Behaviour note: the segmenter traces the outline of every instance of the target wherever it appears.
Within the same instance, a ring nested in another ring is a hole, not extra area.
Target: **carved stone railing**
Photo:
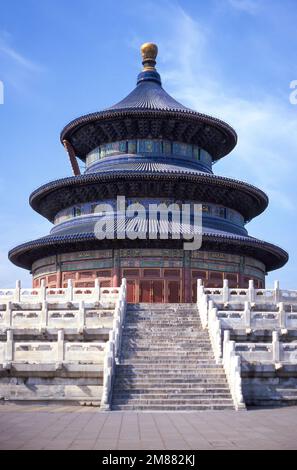
[[[274,289],[254,289],[254,280],[249,280],[249,288],[229,288],[228,284],[228,280],[223,280],[223,288],[204,288],[202,292],[207,295],[209,300],[213,300],[217,302],[227,303],[232,302],[242,302],[247,301],[253,304],[274,303],[282,302],[297,303],[297,291],[280,289],[278,280],[274,284]],[[201,280],[199,285],[202,286]]]
[[[197,287],[197,305],[199,309],[202,324],[204,328],[208,326],[210,313],[213,308],[217,308],[216,315],[221,324],[221,329],[244,329],[248,332],[254,329],[269,329],[280,330],[283,334],[289,329],[297,329],[297,306],[295,299],[297,295],[296,291],[287,291],[280,290],[278,282],[275,283],[275,289],[254,289],[252,280],[249,284],[249,289],[236,289],[228,288],[228,281],[225,279],[223,288],[219,289],[210,289],[203,286],[201,280],[198,280]]]
[[[242,395],[241,374],[242,363],[256,364],[274,364],[276,369],[281,367],[285,364],[297,365],[297,346],[295,342],[285,343],[279,341],[279,334],[287,334],[289,329],[296,330],[297,324],[297,291],[281,290],[277,281],[273,289],[254,289],[253,281],[249,281],[249,289],[233,289],[228,287],[228,281],[224,281],[223,287],[219,289],[204,288],[202,281],[198,279],[197,286],[197,304],[203,328],[208,328],[209,334],[215,357],[217,362],[222,360],[236,409],[244,408],[244,404]],[[247,334],[258,329],[268,330],[272,331],[272,343],[266,343],[257,342],[253,343],[249,341],[244,343],[230,341],[230,330],[245,330]],[[224,340],[222,344],[223,329],[224,331]]]
[[[245,405],[242,392],[241,369],[241,358],[236,354],[235,347],[235,342],[230,340],[230,331],[225,330],[224,334],[223,351],[223,364],[228,382],[231,393],[235,407],[238,410],[245,409]]]
[[[28,304],[24,303],[15,303],[10,301],[3,305],[0,311],[0,331],[11,329],[22,329],[29,330],[33,329],[41,331],[45,331],[54,329],[69,328],[77,330],[78,333],[87,328],[111,328],[114,314],[114,308],[100,308],[97,302],[90,302],[86,303],[83,299],[78,302],[71,302],[59,301],[57,304],[46,301]],[[113,299],[113,303],[108,306],[115,305],[115,299]]]
[[[245,301],[242,310],[235,310],[229,308],[217,310],[217,316],[221,323],[223,329],[245,329],[248,333],[255,329],[262,329],[279,330],[283,333],[286,333],[288,329],[297,329],[297,306],[289,306],[283,302],[276,303],[274,306],[268,305],[268,310],[263,310],[260,306],[257,310],[257,305],[252,306],[250,302]],[[213,301],[209,301],[210,304]]]
[[[276,331],[272,331],[272,343],[260,342],[255,343],[249,342],[241,343],[236,341],[235,347],[235,351],[244,361],[250,363],[269,364],[274,364],[276,368],[280,368],[284,364],[297,364],[297,345],[294,341],[288,343],[279,341],[279,333]]]
[[[80,364],[101,364],[103,369],[106,342],[70,342],[64,341],[64,330],[59,330],[58,333],[57,341],[15,341],[13,337],[13,330],[8,330],[7,335],[6,342],[2,341],[0,344],[0,363],[4,369],[10,369],[13,363],[15,365],[26,364],[34,369],[34,365],[48,365],[52,364],[54,369],[59,369],[65,364],[69,364],[73,363]]]
[[[235,346],[234,342],[231,342],[227,330],[225,333],[224,343],[222,345],[222,329],[220,320],[217,317],[217,309],[214,305],[214,300],[209,300],[204,288],[201,280],[197,280],[197,306],[203,328],[208,328],[210,338],[216,362],[223,364],[233,400],[236,410],[245,409],[242,391],[242,386],[240,368],[240,357],[236,356],[235,351]]]
[[[122,283],[120,288],[116,306],[112,329],[109,333],[109,340],[106,347],[106,351],[104,363],[104,372],[103,387],[101,403],[101,410],[110,410],[112,394],[112,389],[116,364],[119,362],[119,358],[121,347],[122,331],[126,310],[126,306],[127,288],[126,279],[122,279]]]
[[[95,286],[84,288],[74,287],[72,280],[68,280],[67,288],[46,288],[43,280],[40,288],[31,288],[25,289],[21,287],[20,281],[16,281],[16,288],[12,289],[0,289],[0,304],[11,302],[33,303],[46,301],[51,302],[73,302],[83,300],[85,301],[96,302],[100,301],[105,302],[111,302],[116,300],[119,294],[119,287],[100,287],[99,279],[95,279]]]

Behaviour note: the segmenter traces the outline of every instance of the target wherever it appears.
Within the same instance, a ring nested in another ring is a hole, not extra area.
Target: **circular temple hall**
[[[202,279],[206,287],[221,287],[224,279],[228,279],[230,287],[247,287],[249,279],[253,279],[256,288],[264,288],[266,272],[282,267],[288,259],[287,253],[279,247],[248,235],[246,224],[265,210],[269,202],[265,192],[247,183],[213,174],[213,164],[233,150],[237,142],[237,135],[229,125],[219,119],[194,111],[179,103],[163,89],[160,76],[156,69],[157,46],[148,42],[141,47],[143,69],[138,75],[136,88],[120,102],[102,111],[82,116],[69,123],[61,132],[61,141],[67,152],[72,168],[73,176],[53,181],[38,188],[30,195],[30,206],[53,224],[50,234],[13,248],[9,253],[10,260],[18,266],[30,270],[33,277],[33,287],[39,287],[44,280],[47,287],[58,288],[65,287],[70,279],[75,287],[93,287],[97,277],[102,287],[119,286],[122,278],[126,277],[128,302],[188,303],[196,300],[197,278]],[[106,204],[116,212],[118,196],[125,196],[125,205],[140,204],[148,211],[149,204],[175,204],[179,207],[189,203],[192,215],[196,203],[202,206],[202,247],[195,250],[184,250],[182,239],[155,237],[129,239],[120,237],[97,239],[94,226],[107,214],[100,211],[100,205]],[[80,170],[78,159],[84,163],[84,173]]]

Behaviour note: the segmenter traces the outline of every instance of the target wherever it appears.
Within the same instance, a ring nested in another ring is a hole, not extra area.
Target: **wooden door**
[[[168,281],[168,303],[179,303],[180,299],[180,285],[179,281]]]
[[[162,303],[163,301],[163,288],[164,282],[159,280],[153,280],[152,282],[151,280],[152,296],[152,302],[157,303]]]
[[[144,303],[150,303],[151,301],[151,281],[140,281],[140,285],[139,290],[140,288],[139,297],[139,302]]]
[[[127,302],[130,303],[135,303],[136,301],[136,284],[135,280],[128,279],[127,282]]]

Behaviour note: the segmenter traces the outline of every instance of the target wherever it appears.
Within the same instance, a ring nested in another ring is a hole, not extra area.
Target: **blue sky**
[[[47,234],[52,225],[32,210],[28,203],[29,194],[37,187],[51,180],[70,175],[71,171],[65,152],[59,141],[59,134],[64,125],[77,116],[104,108],[118,101],[134,88],[137,74],[141,68],[139,47],[143,42],[152,41],[159,45],[158,67],[165,89],[178,100],[192,108],[224,119],[236,129],[240,140],[236,149],[214,166],[215,173],[245,180],[259,187],[269,194],[270,204],[266,212],[246,226],[250,234],[280,245],[290,253],[290,259],[287,266],[268,275],[267,285],[272,285],[274,279],[279,279],[284,288],[297,288],[296,224],[297,166],[297,106],[289,103],[290,82],[297,79],[296,38],[297,4],[296,0],[215,0],[173,1],[29,0],[0,0],[0,79],[4,84],[4,104],[0,106],[0,153],[1,161],[0,184],[1,209],[0,214],[0,287],[10,287],[20,278],[26,286],[31,284],[29,273],[11,265],[7,259],[7,250],[20,243]]]

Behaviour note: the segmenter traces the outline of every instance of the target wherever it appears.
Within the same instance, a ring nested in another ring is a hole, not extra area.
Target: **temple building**
[[[233,150],[237,142],[237,135],[229,125],[218,119],[192,110],[176,101],[163,89],[160,76],[156,69],[157,46],[147,42],[141,48],[143,69],[138,75],[136,88],[120,102],[102,111],[82,116],[72,121],[62,130],[61,141],[69,156],[74,176],[53,181],[38,188],[30,196],[31,207],[54,224],[50,234],[13,248],[9,253],[10,260],[16,265],[31,271],[33,278],[33,287],[39,287],[44,279],[46,286],[54,288],[65,287],[71,278],[75,287],[93,287],[97,277],[103,287],[119,286],[122,278],[127,278],[128,302],[157,302],[174,303],[195,301],[197,279],[202,279],[205,287],[219,287],[227,278],[231,287],[247,287],[249,280],[253,280],[256,288],[264,288],[266,272],[282,267],[289,257],[283,249],[249,235],[245,225],[265,210],[269,202],[265,192],[247,183],[213,174],[213,164]],[[99,240],[94,231],[95,225],[102,216],[98,206],[104,202],[116,210],[118,196],[125,196],[126,204],[141,203],[146,209],[150,203],[202,204],[203,238],[201,250],[184,250],[182,239],[149,239],[107,238]],[[77,159],[84,163],[85,169],[81,175]]]

